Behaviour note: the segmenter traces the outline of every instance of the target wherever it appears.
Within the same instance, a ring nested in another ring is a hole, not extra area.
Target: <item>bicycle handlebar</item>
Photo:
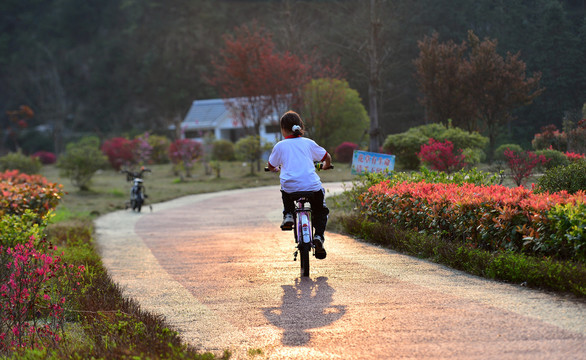
[[[315,162],[316,171],[327,170],[335,169],[333,165],[330,165],[330,167],[326,169],[323,168],[323,164],[321,162],[317,162],[316,164]],[[266,172],[270,172],[271,170],[267,167],[265,167],[264,170]]]

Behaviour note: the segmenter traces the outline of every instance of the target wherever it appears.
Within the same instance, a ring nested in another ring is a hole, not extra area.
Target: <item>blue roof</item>
[[[224,99],[209,99],[205,100],[195,100],[183,121],[185,123],[189,123],[190,127],[207,128],[213,128],[223,120],[230,115],[225,103]]]

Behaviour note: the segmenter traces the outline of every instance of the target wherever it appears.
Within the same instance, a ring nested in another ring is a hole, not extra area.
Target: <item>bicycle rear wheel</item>
[[[299,245],[300,259],[300,264],[301,276],[308,277],[309,275],[310,264],[309,259],[309,254],[311,246],[307,243],[302,243]]]

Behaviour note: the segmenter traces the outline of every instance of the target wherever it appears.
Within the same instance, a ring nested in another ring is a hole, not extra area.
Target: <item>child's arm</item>
[[[323,169],[329,169],[331,166],[331,156],[330,154],[326,152],[326,156],[325,156]]]
[[[268,168],[268,170],[274,172],[278,172],[280,169],[278,167],[274,167],[274,166],[269,163],[271,162],[267,162]]]

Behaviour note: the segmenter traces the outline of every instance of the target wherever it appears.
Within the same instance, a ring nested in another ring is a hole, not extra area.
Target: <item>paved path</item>
[[[555,295],[481,279],[332,233],[326,233],[327,260],[312,259],[311,278],[300,280],[298,263],[292,261],[293,246],[292,233],[279,231],[281,206],[278,186],[191,196],[155,205],[152,213],[135,214],[129,211],[120,211],[103,216],[96,221],[99,248],[105,265],[115,281],[125,288],[125,294],[139,301],[144,309],[164,315],[186,340],[201,349],[218,353],[230,348],[236,359],[569,359],[586,359],[586,304],[574,302]],[[325,184],[332,192],[341,190],[340,184]],[[261,355],[250,355],[256,349],[263,350]]]

